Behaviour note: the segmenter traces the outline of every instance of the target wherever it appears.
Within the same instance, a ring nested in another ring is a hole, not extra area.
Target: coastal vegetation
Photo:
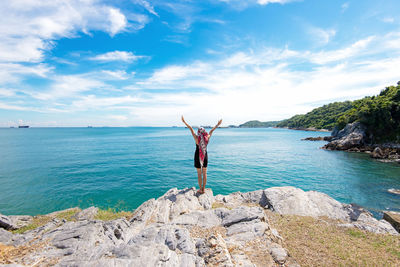
[[[114,220],[120,218],[124,218],[129,219],[132,215],[133,214],[132,212],[124,211],[117,211],[117,210],[113,208],[109,208],[107,209],[99,209],[95,217],[95,219],[99,220],[106,221]]]
[[[272,127],[276,127],[280,121],[270,121],[262,122],[257,120],[253,120],[244,123],[240,125],[239,124],[239,128],[259,128]]]
[[[379,95],[370,97],[366,97],[362,99],[353,101],[352,108],[348,110],[339,117],[337,121],[337,125],[338,129],[342,129],[349,123],[357,121],[366,126],[366,133],[372,143],[376,143],[388,141],[400,142],[400,82],[398,82],[396,86],[390,86],[381,91]]]
[[[299,128],[308,128],[323,129],[332,130],[336,125],[337,121],[342,115],[353,107],[352,101],[346,101],[344,102],[336,102],[328,104],[318,108],[316,108],[306,114],[296,115],[288,119],[281,121],[276,127]]]
[[[14,233],[22,234],[28,231],[36,229],[45,225],[51,221],[55,219],[59,220],[72,221],[77,221],[76,216],[81,210],[80,208],[73,208],[67,209],[62,211],[53,213],[54,214],[40,215],[34,216],[30,223],[18,229],[11,231]],[[118,211],[114,208],[110,208],[106,209],[98,209],[97,213],[95,214],[94,219],[103,221],[107,221],[114,220],[120,218],[125,218],[127,219],[132,216],[133,212],[123,211]]]
[[[400,142],[400,82],[395,86],[390,86],[381,91],[379,95],[375,96],[370,96],[354,101],[336,102],[317,108],[306,114],[302,115],[296,115],[289,119],[280,122],[276,127],[299,128],[311,128],[332,130],[336,127],[339,130],[343,129],[348,123],[358,122],[362,123],[366,128],[366,133],[371,143],[389,142]]]

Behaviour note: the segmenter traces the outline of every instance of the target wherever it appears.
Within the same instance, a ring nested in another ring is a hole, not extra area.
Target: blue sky
[[[184,114],[190,124],[215,124],[220,117],[224,119],[223,125],[238,124],[254,119],[263,121],[284,119],[334,101],[350,100],[377,93],[386,86],[394,84],[400,79],[400,2],[396,0],[375,1],[295,0],[178,0],[174,1],[128,0],[103,1],[99,0],[15,0],[0,2],[0,128],[24,124],[39,126],[163,126],[180,125],[180,115]]]

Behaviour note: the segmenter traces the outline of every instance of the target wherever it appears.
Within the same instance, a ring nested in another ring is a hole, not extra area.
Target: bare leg
[[[201,172],[201,168],[195,168],[197,169],[198,179],[199,188],[198,192],[201,192],[202,188],[202,183]]]
[[[203,177],[203,181],[202,185],[203,185],[201,192],[202,191],[203,194],[204,192],[207,181],[207,168],[202,168]]]

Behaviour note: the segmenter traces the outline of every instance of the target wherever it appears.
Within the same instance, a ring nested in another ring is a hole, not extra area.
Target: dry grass
[[[37,250],[43,249],[47,244],[47,242],[46,241],[38,242],[34,242],[37,240],[33,240],[24,245],[18,246],[17,247],[4,245],[0,243],[0,264],[12,264],[19,263],[20,258],[21,259],[28,254],[29,254]]]
[[[400,236],[376,234],[359,230],[354,228],[345,228],[336,226],[334,221],[316,219],[311,217],[287,215],[283,216],[266,210],[271,226],[276,228],[284,240],[283,244],[289,251],[294,259],[302,266],[400,266]]]
[[[208,228],[204,228],[196,225],[190,228],[190,235],[195,238],[202,238],[206,239],[210,237],[211,236],[217,236],[217,234],[220,234],[224,239],[226,236],[226,228],[222,226],[216,226]]]
[[[115,209],[109,208],[106,210],[104,210],[100,209],[94,219],[106,221],[114,220],[119,218],[123,218],[129,219],[134,214],[131,212],[123,211],[117,212]]]
[[[68,221],[71,221],[76,220],[72,217],[81,209],[76,208],[74,209],[70,209],[63,211],[58,212],[54,214],[46,215],[42,215],[34,216],[32,222],[28,225],[13,231],[11,232],[21,234],[26,232],[37,228],[42,226],[46,224],[55,218],[62,220],[64,219]]]
[[[230,207],[224,204],[225,203],[218,202],[214,202],[212,205],[212,209],[223,208],[225,208],[229,210],[232,210],[232,207]]]

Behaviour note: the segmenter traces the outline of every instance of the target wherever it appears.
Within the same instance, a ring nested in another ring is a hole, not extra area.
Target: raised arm
[[[184,119],[183,114],[181,118],[183,123],[188,127],[191,132],[194,139],[197,145],[197,136],[194,131],[192,127],[187,123],[186,122]]]
[[[217,124],[217,125],[212,128],[209,133],[209,137],[208,135],[209,139],[216,128],[217,129],[221,124],[222,122],[222,119],[220,119]]]

